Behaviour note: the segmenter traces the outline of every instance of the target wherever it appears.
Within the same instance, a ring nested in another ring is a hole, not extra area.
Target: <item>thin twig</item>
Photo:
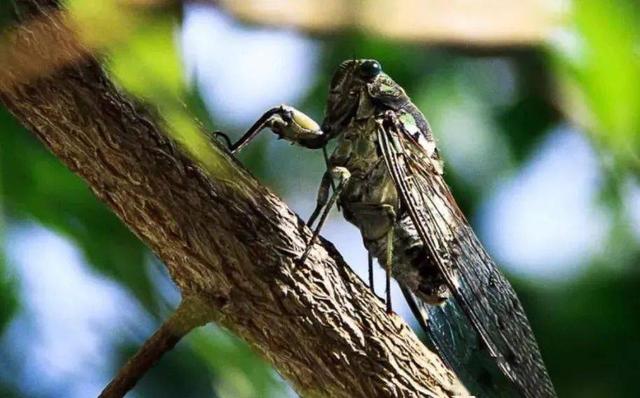
[[[182,301],[177,309],[143,345],[133,357],[129,359],[125,365],[121,367],[118,373],[100,394],[98,398],[118,398],[122,397],[133,388],[136,384],[161,358],[167,352],[174,348],[181,339],[192,330],[207,323],[210,318],[205,310],[199,305],[197,300],[187,298]]]

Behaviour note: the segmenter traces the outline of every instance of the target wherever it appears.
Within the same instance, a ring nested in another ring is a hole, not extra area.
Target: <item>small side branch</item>
[[[178,342],[187,334],[194,329],[207,323],[210,319],[206,310],[195,299],[187,298],[182,301],[177,309],[125,364],[114,378],[104,389],[98,398],[117,398],[124,397],[149,370],[160,360],[165,353],[173,349]]]

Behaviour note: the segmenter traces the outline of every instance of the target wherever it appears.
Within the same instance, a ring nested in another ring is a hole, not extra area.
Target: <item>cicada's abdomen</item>
[[[393,227],[392,276],[403,286],[416,293],[422,301],[431,305],[440,305],[448,298],[450,294],[445,282],[439,273],[436,267],[428,263],[425,248],[416,231],[412,222],[407,214],[401,214],[400,218]],[[381,238],[374,241],[365,242],[367,249],[382,264],[386,256],[387,247],[385,238]]]

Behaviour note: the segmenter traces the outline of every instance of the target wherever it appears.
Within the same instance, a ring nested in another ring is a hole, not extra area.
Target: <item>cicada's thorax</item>
[[[392,228],[395,221],[393,216],[398,210],[399,204],[397,192],[382,157],[377,148],[375,119],[372,117],[364,119],[353,119],[338,138],[337,146],[329,160],[331,167],[345,167],[350,173],[350,179],[340,195],[339,202],[344,211],[345,218],[360,229],[366,244],[385,237],[390,228]]]
[[[406,285],[424,293],[421,298],[427,303],[440,304],[448,295],[443,281],[434,268],[424,264],[426,256],[424,247],[409,216],[401,207],[397,191],[377,144],[376,119],[379,115],[371,115],[369,117],[353,119],[337,138],[337,145],[329,160],[329,167],[345,167],[350,173],[350,178],[340,195],[339,202],[345,218],[360,230],[366,248],[382,265],[386,260],[388,232],[392,229],[393,260],[391,266],[394,277]]]

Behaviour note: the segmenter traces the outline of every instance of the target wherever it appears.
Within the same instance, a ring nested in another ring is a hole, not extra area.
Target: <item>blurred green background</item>
[[[375,26],[349,26],[340,28],[282,28],[272,19],[259,26],[260,14],[240,20],[234,10],[201,2],[182,5],[166,1],[66,1],[66,7],[86,40],[121,87],[160,111],[176,137],[197,155],[204,130],[220,129],[237,138],[266,108],[288,102],[321,121],[329,79],[337,65],[346,58],[377,58],[385,71],[405,88],[432,123],[446,162],[446,176],[458,200],[488,248],[508,274],[522,298],[560,397],[639,397],[637,377],[640,372],[640,198],[638,146],[640,139],[640,8],[634,0],[588,0],[554,6],[562,17],[545,29],[544,37],[516,43],[475,41],[462,38],[391,38]],[[4,110],[0,108],[0,238],[0,397],[94,397],[126,359],[176,305],[178,294],[158,261],[85,186]],[[269,397],[296,396],[274,371],[241,342],[220,328],[209,326],[192,334],[160,362],[130,396],[140,397]],[[323,162],[320,154],[286,145],[265,134],[240,157],[256,176],[282,196],[304,218],[312,211]],[[367,259],[357,231],[336,212],[324,232],[362,274]],[[5,30],[12,26],[13,2],[0,5],[0,22]],[[497,26],[513,24],[488,8],[484,16]],[[415,325],[405,307],[395,308]]]

